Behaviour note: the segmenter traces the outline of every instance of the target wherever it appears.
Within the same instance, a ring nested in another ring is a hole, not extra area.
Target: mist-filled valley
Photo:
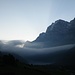
[[[0,75],[75,75],[75,0],[0,0]]]
[[[27,48],[24,46],[25,44],[26,43],[18,40],[18,42],[16,41],[11,41],[7,42],[1,41],[0,44],[0,51],[2,52],[9,53],[13,55],[17,58],[18,58],[18,59],[23,61],[24,62],[26,61],[31,64],[52,64],[57,62],[57,60],[60,61],[58,60],[62,60],[62,58],[66,52],[69,52],[69,50],[75,47],[75,44],[71,44],[59,46],[47,48],[28,48],[27,46]],[[17,57],[22,57],[20,58]],[[24,60],[25,58],[25,61]]]
[[[18,70],[21,66],[22,68],[20,69],[27,70],[25,74],[29,74],[30,70],[32,70],[31,72],[32,74],[36,74],[37,73],[41,74],[41,72],[39,73],[39,71],[43,71],[42,72],[42,75],[45,71],[45,74],[57,75],[58,73],[63,75],[71,75],[71,73],[75,74],[75,18],[69,22],[65,21],[60,19],[51,24],[47,29],[46,32],[44,32],[40,34],[39,35],[35,40],[30,42],[31,41],[16,40],[12,40],[8,41],[4,40],[0,40],[0,61],[1,59],[0,65],[3,66],[1,65],[6,65],[6,67],[3,68],[6,70],[5,68],[9,67],[10,70],[10,66],[15,66],[15,67],[12,67],[15,68],[16,67],[17,69]],[[20,67],[18,68],[14,65],[17,65]],[[18,71],[14,72],[17,73],[18,73]],[[47,71],[44,70],[47,69]],[[38,70],[37,71],[37,72],[34,71]],[[48,71],[49,69],[49,73]]]

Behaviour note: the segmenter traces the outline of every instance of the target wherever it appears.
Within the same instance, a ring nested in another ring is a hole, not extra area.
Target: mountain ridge
[[[71,22],[65,21],[60,19],[56,21],[47,27],[47,28],[46,32],[44,32],[40,33],[38,37],[33,41],[32,40],[31,44],[34,43],[40,43],[40,41],[43,45],[44,43],[43,47],[52,47],[62,45],[70,44],[74,44],[75,42],[75,37],[74,39],[75,35],[75,17],[74,19],[70,21]],[[53,45],[53,43],[54,43],[54,44]]]

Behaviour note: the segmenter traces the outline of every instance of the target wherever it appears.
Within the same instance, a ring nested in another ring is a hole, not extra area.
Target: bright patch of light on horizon
[[[16,45],[15,47],[23,48],[25,44],[19,44],[21,45]]]

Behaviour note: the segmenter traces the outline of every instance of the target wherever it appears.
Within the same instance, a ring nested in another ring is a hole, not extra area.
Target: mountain
[[[40,42],[43,46],[41,47],[51,47],[63,45],[70,44],[75,44],[75,18],[69,22],[65,21],[60,19],[51,24],[47,29],[46,32],[41,33],[32,43],[31,41],[31,44],[35,43],[39,43],[40,45]],[[39,47],[40,47],[40,46],[39,45]]]

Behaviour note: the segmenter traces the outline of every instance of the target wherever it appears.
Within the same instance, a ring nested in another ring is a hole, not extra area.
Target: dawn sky
[[[75,16],[75,0],[0,0],[0,40],[26,40],[24,41],[28,40],[31,41],[35,39],[36,39],[36,38],[41,32],[45,32],[47,28],[50,24],[56,20],[61,19],[69,21],[73,19]]]

